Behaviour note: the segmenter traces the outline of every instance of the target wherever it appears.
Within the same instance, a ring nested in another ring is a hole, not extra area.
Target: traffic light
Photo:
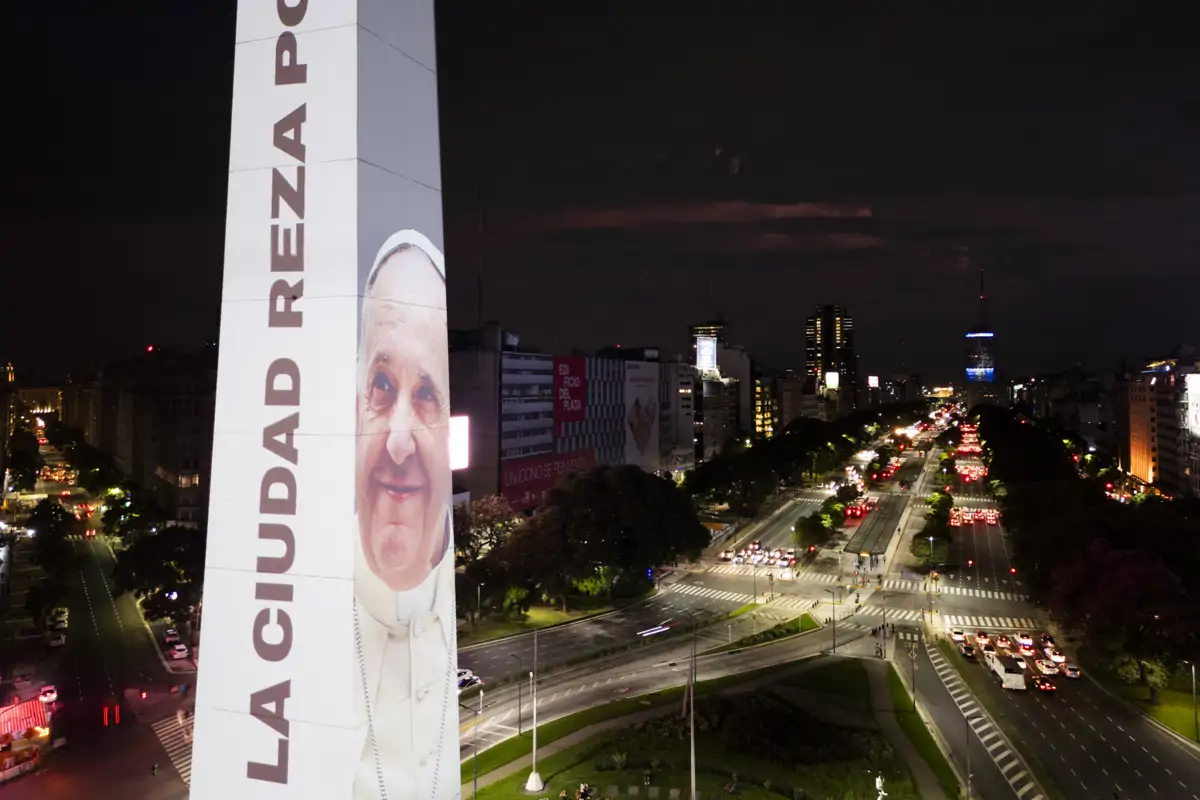
[[[1015,567],[1010,567],[1010,574],[1016,574],[1016,571]]]
[[[808,550],[810,553],[815,552],[815,547],[814,545],[810,545],[808,549]]]
[[[973,566],[973,560],[971,559],[969,559],[967,563],[968,568]]]

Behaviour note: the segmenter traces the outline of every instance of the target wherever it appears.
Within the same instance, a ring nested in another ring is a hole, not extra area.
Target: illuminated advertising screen
[[[990,368],[966,368],[966,379],[970,382],[994,382],[994,369]]]
[[[1200,438],[1200,375],[1194,374],[1185,375],[1185,396],[1188,407],[1187,416],[1187,430],[1191,436]]]
[[[587,388],[586,361],[585,357],[568,356],[554,358],[553,367],[554,371],[553,380],[554,402],[553,410],[554,424],[554,434],[556,438],[562,435],[565,423],[585,421],[587,408]]]
[[[838,390],[840,386],[840,374],[835,371],[830,371],[825,373],[825,385],[828,390]]]
[[[714,337],[697,336],[696,339],[696,368],[701,371],[715,371],[717,368],[717,339]]]
[[[286,798],[459,798],[460,790],[452,527],[450,513],[452,453],[433,0],[282,2],[238,4],[216,412],[190,795],[195,800]]]
[[[868,376],[867,381],[868,388],[875,389],[879,388],[880,384],[879,377],[877,376]]]
[[[470,418],[464,415],[451,417],[449,421],[450,429],[449,433],[450,441],[450,469],[455,471],[469,468],[470,464]]]
[[[638,466],[648,472],[656,472],[659,468],[659,363],[630,361],[625,364],[626,369],[624,389],[625,421],[625,463]]]

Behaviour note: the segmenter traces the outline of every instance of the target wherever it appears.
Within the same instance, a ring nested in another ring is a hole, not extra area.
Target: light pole
[[[696,617],[693,613],[692,648],[690,666],[689,718],[690,758],[690,780],[691,800],[695,800],[697,796],[696,791],[696,762],[695,739],[694,705],[696,686]]]
[[[530,674],[532,713],[532,768],[525,787],[526,791],[532,793],[544,791],[544,784],[537,770],[537,690],[536,674],[538,662],[538,636],[536,627],[534,633],[534,644],[533,669]]]
[[[971,766],[970,743],[970,720],[977,718],[964,714],[964,744],[966,756],[966,799],[970,800],[972,792],[972,779]]]
[[[477,584],[477,600],[476,615],[477,623],[482,621],[481,595],[481,591],[485,584],[482,581]]]
[[[933,562],[933,549],[934,537],[929,535],[930,550],[929,561],[930,566]]]
[[[1197,695],[1196,666],[1194,662],[1184,660],[1184,663],[1190,665],[1192,687],[1194,724],[1195,728],[1195,740],[1200,743],[1200,710],[1197,705]]]
[[[834,589],[824,589],[828,593],[835,599],[831,602],[832,616],[832,653],[836,655],[836,604],[840,599],[841,586]]]
[[[518,736],[521,736],[522,716],[522,681],[517,681],[518,689]],[[518,663],[518,672],[523,671],[523,664],[521,659],[517,654],[511,653],[508,655]]]

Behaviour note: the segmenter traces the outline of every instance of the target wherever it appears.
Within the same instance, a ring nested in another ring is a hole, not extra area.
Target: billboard
[[[586,417],[587,393],[586,362],[585,357],[565,356],[556,356],[553,363],[554,419],[554,434],[556,438],[562,435],[563,426],[569,422],[583,421]]]
[[[835,371],[829,371],[825,373],[825,383],[826,389],[835,391],[839,389],[840,385],[840,373]]]
[[[628,361],[625,365],[624,399],[625,413],[624,421],[625,435],[625,463],[638,466],[648,472],[656,472],[659,468],[659,374],[660,364],[652,362]]]
[[[697,336],[696,339],[696,368],[703,372],[710,372],[717,370],[717,339],[714,337]]]
[[[458,798],[460,794],[452,537],[448,363],[433,0],[401,0],[388,4],[329,0],[321,3],[238,3],[221,324],[204,600],[190,796],[198,800],[280,798]]]
[[[451,416],[449,420],[450,466],[452,471],[467,469],[470,465],[470,419],[468,415]]]
[[[1187,374],[1185,378],[1185,400],[1188,406],[1187,417],[1187,430],[1191,436],[1200,438],[1200,374]]]
[[[868,376],[867,381],[868,388],[874,389],[878,389],[880,385],[880,381],[878,376]]]
[[[569,453],[554,453],[506,461],[501,463],[501,493],[515,510],[529,510],[539,505],[545,493],[555,485],[563,476],[576,472],[586,471],[597,464],[593,449]]]

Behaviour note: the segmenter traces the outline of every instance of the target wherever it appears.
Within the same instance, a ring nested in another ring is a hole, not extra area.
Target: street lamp
[[[1184,660],[1184,663],[1190,665],[1193,700],[1193,710],[1195,730],[1195,737],[1197,742],[1200,742],[1200,710],[1197,705],[1197,695],[1196,666],[1194,662]]]
[[[477,600],[476,615],[477,625],[481,620],[481,591],[485,584],[484,582],[477,582]]]
[[[522,714],[522,680],[517,680],[518,692],[518,735],[521,736]],[[522,659],[514,653],[510,653],[509,656],[517,661],[519,673],[523,671],[523,666]]]
[[[836,655],[836,603],[840,601],[841,587],[839,586],[834,589],[825,589],[825,592],[831,595],[835,599],[831,602],[832,616],[832,653]]]
[[[972,779],[971,766],[970,743],[970,721],[979,717],[964,715],[964,745],[966,756],[966,799],[970,800],[972,792]]]
[[[531,702],[533,707],[532,718],[532,769],[525,786],[526,791],[532,793],[544,791],[544,783],[537,771],[537,691],[536,674],[538,662],[538,632],[535,627],[534,634],[534,645],[533,670],[529,673],[531,688]]]
[[[929,535],[930,550],[929,557],[929,563],[932,564],[933,560],[933,549],[934,537]]]

